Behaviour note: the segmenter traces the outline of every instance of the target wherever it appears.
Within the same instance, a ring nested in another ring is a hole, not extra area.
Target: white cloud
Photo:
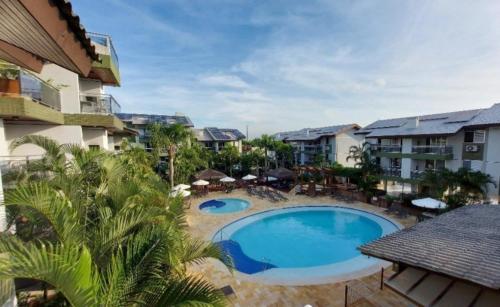
[[[215,74],[213,75],[204,76],[200,78],[200,83],[207,85],[218,87],[235,88],[248,88],[249,84],[247,83],[239,77],[234,75],[224,74]]]

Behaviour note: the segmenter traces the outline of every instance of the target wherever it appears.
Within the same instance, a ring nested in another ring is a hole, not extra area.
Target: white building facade
[[[425,170],[438,170],[446,168],[455,171],[462,167],[476,171],[480,171],[490,175],[495,183],[488,186],[488,199],[494,203],[498,203],[500,182],[500,104],[495,104],[491,108],[427,115],[414,117],[383,120],[376,121],[356,133],[365,136],[367,142],[371,143],[372,152],[385,173],[382,178],[387,186],[387,181],[398,183],[405,192],[418,192],[420,178]]]
[[[297,165],[309,165],[317,163],[325,163],[327,164],[338,163],[345,166],[354,166],[354,160],[347,161],[351,146],[361,146],[364,137],[355,133],[361,128],[356,124],[348,124],[346,125],[340,125],[318,128],[306,128],[295,131],[281,132],[274,135],[275,139],[280,140],[288,144],[292,145],[294,152],[294,163]]]

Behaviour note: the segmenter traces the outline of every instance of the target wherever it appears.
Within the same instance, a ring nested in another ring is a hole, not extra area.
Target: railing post
[[[380,281],[380,290],[383,290],[384,286],[384,269],[382,266],[381,270]]]
[[[347,307],[348,305],[348,286],[346,283],[345,288],[345,302],[344,306]]]

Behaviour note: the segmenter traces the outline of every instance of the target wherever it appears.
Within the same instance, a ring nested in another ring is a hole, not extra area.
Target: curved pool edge
[[[233,272],[238,279],[269,285],[296,286],[318,285],[336,283],[359,278],[371,275],[380,272],[381,268],[387,268],[391,266],[391,262],[363,255],[360,255],[351,259],[344,261],[332,264],[302,268],[283,268],[269,269],[258,273],[248,274],[235,270]],[[217,242],[223,239],[217,240],[217,235],[224,229],[229,226],[233,225],[242,220],[247,219],[246,223],[242,225],[233,231],[228,233],[231,234],[238,229],[262,218],[264,213],[272,213],[268,216],[278,214],[282,211],[289,211],[294,208],[298,211],[305,208],[337,208],[356,211],[377,217],[393,225],[397,229],[389,234],[384,231],[380,238],[394,232],[405,228],[402,224],[378,212],[341,205],[323,204],[300,205],[262,210],[239,218],[218,228],[211,236],[211,242]],[[359,266],[363,265],[357,269],[351,266]]]

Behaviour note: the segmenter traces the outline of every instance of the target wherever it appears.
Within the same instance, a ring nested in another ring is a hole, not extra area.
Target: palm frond
[[[56,192],[45,182],[39,182],[17,187],[13,190],[8,191],[5,196],[5,204],[8,206],[16,205],[31,208],[37,211],[47,219],[53,228],[61,242],[69,243],[82,243],[84,232],[81,226],[80,218],[66,197]]]
[[[220,290],[216,289],[209,283],[199,278],[188,276],[189,277],[173,278],[167,279],[164,284],[154,306],[187,306],[200,307],[204,306],[209,307],[225,306],[225,298]]]
[[[66,299],[74,306],[93,306],[97,305],[96,298],[96,279],[93,273],[93,268],[89,252],[84,248],[74,245],[70,246],[60,245],[55,245],[48,243],[26,243],[12,236],[2,235],[0,238],[0,253],[5,253],[4,257],[0,257],[0,280],[16,278],[26,278],[40,280],[45,282],[51,285],[63,294]]]

